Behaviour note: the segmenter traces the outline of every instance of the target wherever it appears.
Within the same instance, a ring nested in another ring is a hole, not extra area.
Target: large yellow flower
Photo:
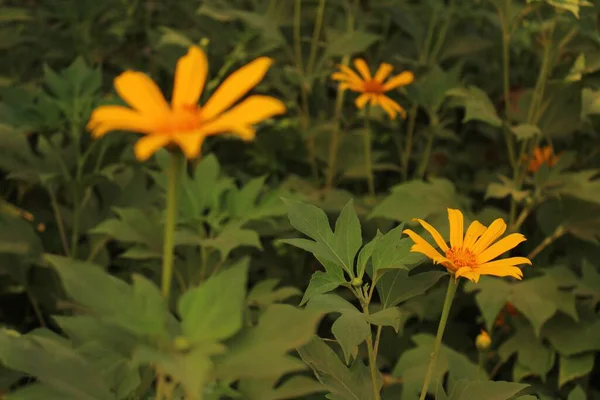
[[[431,235],[438,246],[445,253],[444,257],[430,244],[420,236],[408,228],[404,232],[416,243],[411,247],[411,251],[421,253],[432,259],[436,263],[442,264],[457,278],[461,276],[477,283],[481,275],[492,275],[501,277],[510,276],[521,279],[523,275],[521,269],[515,266],[522,264],[531,264],[530,259],[523,257],[513,257],[491,261],[527,239],[521,234],[513,233],[494,243],[506,230],[506,223],[500,218],[492,222],[490,226],[486,227],[478,221],[471,223],[463,237],[464,221],[461,211],[454,209],[448,209],[448,216],[450,227],[450,247],[444,240],[438,231],[424,220],[416,219]]]
[[[220,86],[203,106],[199,106],[198,102],[205,84],[208,70],[208,64],[205,53],[199,47],[191,46],[187,54],[179,59],[176,66],[174,85],[170,105],[165,99],[157,85],[145,73],[130,71],[124,72],[115,79],[114,84],[118,94],[131,108],[119,106],[101,106],[93,111],[88,126],[94,137],[99,137],[113,130],[125,130],[146,134],[136,144],[134,149],[136,157],[140,160],[145,160],[162,147],[172,145],[179,146],[188,159],[199,155],[205,136],[226,133],[232,133],[245,140],[252,140],[255,136],[253,125],[273,116],[285,112],[285,107],[282,102],[269,96],[255,95],[249,97],[231,109],[229,108],[261,81],[272,63],[271,58],[261,57],[251,62],[230,75]]]
[[[356,106],[360,109],[364,108],[369,101],[372,106],[379,106],[388,114],[391,119],[395,119],[399,112],[403,118],[406,118],[406,112],[400,105],[385,95],[385,93],[396,88],[410,84],[414,80],[414,76],[412,72],[406,71],[392,77],[385,82],[393,69],[392,64],[382,63],[373,77],[368,66],[364,59],[355,59],[354,64],[355,68],[359,71],[360,76],[347,66],[339,65],[340,71],[336,72],[332,75],[332,79],[340,81],[340,87],[344,89],[349,89],[356,92],[362,93],[355,101]]]

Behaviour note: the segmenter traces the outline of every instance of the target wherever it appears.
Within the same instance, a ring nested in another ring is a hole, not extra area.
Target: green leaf
[[[472,381],[462,380],[457,382],[451,395],[448,400],[470,400],[474,399],[497,400],[506,400],[511,399],[520,392],[528,387],[529,385],[511,382],[497,381]]]
[[[600,303],[600,274],[592,264],[587,260],[583,260],[582,267],[581,266],[582,275],[581,279],[578,283],[577,287],[574,292],[580,296],[592,297],[594,304]]]
[[[351,368],[347,368],[339,359],[335,353],[322,339],[315,337],[311,342],[298,349],[298,352],[303,361],[312,368],[316,376],[327,388],[333,396],[332,399],[339,400],[375,400],[373,394],[373,386],[369,370],[358,357]],[[381,381],[379,373],[377,385],[381,388]]]
[[[356,276],[362,279],[364,275],[366,268],[368,262],[371,257],[376,245],[379,240],[383,235],[378,231],[376,237],[368,243],[360,250],[356,267],[357,272]]]
[[[390,271],[383,275],[377,284],[377,288],[381,302],[384,308],[392,307],[401,303],[413,297],[423,294],[448,273],[441,271],[431,271],[409,276],[409,272],[401,269]]]
[[[511,130],[519,142],[520,141],[533,138],[533,137],[541,135],[542,133],[538,127],[534,125],[528,124],[522,124],[515,126],[511,127]]]
[[[303,345],[309,341],[315,332],[317,325],[323,314],[295,308],[289,305],[279,304],[273,304],[267,308],[261,316],[256,326],[246,328],[226,343],[228,350],[226,354],[215,358],[216,371],[214,376],[227,382],[231,382],[241,378],[264,378],[276,375],[280,376],[286,373],[304,369],[305,365],[297,359],[287,354],[290,350]]]
[[[534,374],[541,377],[544,382],[548,373],[553,367],[555,360],[555,352],[540,342],[530,327],[522,324],[516,326],[516,333],[500,346],[498,353],[505,363],[513,354],[517,353],[517,361],[528,369]]]
[[[362,235],[360,222],[353,205],[353,200],[350,200],[342,210],[336,222],[335,233],[334,247],[344,263],[352,269],[354,265],[354,260],[358,251],[362,245]]]
[[[380,36],[366,32],[355,30],[355,31],[343,33],[339,35],[329,42],[325,51],[326,55],[330,57],[350,55],[363,52],[369,48],[373,44],[380,39]]]
[[[402,390],[402,398],[416,398],[419,396],[421,389],[428,367],[431,353],[434,346],[435,337],[428,334],[417,334],[412,337],[412,341],[416,343],[417,347],[405,351],[400,357],[392,372],[392,376],[402,377],[404,382]],[[432,391],[437,387],[436,382],[440,381],[449,370],[452,371],[461,370],[461,374],[460,378],[467,378],[475,380],[481,378],[481,372],[476,364],[475,364],[464,355],[442,344],[436,363],[429,390]]]
[[[460,85],[460,80],[461,66],[459,62],[455,67],[448,70],[444,70],[435,64],[425,75],[420,77],[417,81],[405,88],[406,94],[412,103],[418,104],[426,110],[430,117],[438,115],[443,104],[449,94],[454,89]]]
[[[598,341],[598,332],[600,332],[600,319],[596,318],[592,318],[582,319],[579,324],[574,324],[568,317],[558,314],[548,322],[544,328],[543,335],[561,355],[570,356],[591,351],[600,351],[600,341]]]
[[[182,318],[182,329],[184,334],[190,341],[195,343],[220,341],[231,336],[241,329],[245,305],[246,287],[248,268],[247,262],[241,262],[216,275],[212,276],[198,287],[188,290],[181,298],[178,305],[178,311]]]
[[[165,333],[165,323],[166,307],[157,287],[140,275],[134,275],[132,286],[106,273],[99,267],[91,263],[83,262],[64,257],[46,254],[45,258],[58,273],[65,289],[69,296],[79,304],[91,310],[95,316],[108,323],[114,324],[136,335],[144,335],[159,336]]]
[[[497,127],[502,127],[502,121],[498,116],[494,105],[489,98],[486,92],[474,86],[470,86],[464,89],[458,89],[452,90],[450,94],[461,99],[465,109],[465,116],[462,121],[464,122],[475,120],[487,123],[492,126]]]
[[[257,306],[263,308],[277,302],[281,302],[288,299],[288,298],[302,295],[301,291],[295,287],[287,286],[289,287],[283,287],[276,289],[275,288],[279,283],[279,279],[267,279],[258,283],[253,287],[248,296],[247,301],[249,305]]]
[[[109,387],[103,380],[99,371],[88,362],[72,348],[57,341],[33,335],[20,336],[15,332],[0,331],[0,360],[6,365],[13,369],[24,372],[39,379],[43,383],[52,387],[56,392],[60,392],[67,398],[86,400],[116,400],[112,394]]]
[[[242,394],[244,399],[253,400],[279,400],[297,398],[302,398],[308,395],[325,391],[325,387],[313,379],[303,376],[298,375],[285,380],[282,384],[279,384],[275,389],[277,378],[270,377],[259,379],[242,379],[239,384],[238,391]]]
[[[342,268],[352,277],[354,273],[354,259],[362,243],[360,228],[360,223],[353,208],[351,201],[346,204],[336,223],[336,233],[332,231],[326,214],[320,208],[295,200],[283,199],[288,209],[288,216],[293,227],[313,239],[315,242],[304,239],[286,239],[280,241],[312,252],[317,257],[326,259]]]
[[[507,302],[511,292],[511,285],[503,280],[494,278],[484,277],[476,284],[468,281],[464,286],[465,293],[476,291],[475,299],[485,321],[487,331],[491,333],[498,315]]]
[[[242,246],[250,246],[262,250],[262,246],[257,232],[247,229],[243,229],[233,225],[227,225],[215,238],[199,238],[198,243],[203,246],[211,248],[215,248],[220,252],[222,260],[226,260],[232,250]]]
[[[33,383],[21,388],[19,388],[12,392],[4,395],[4,399],[9,400],[37,400],[41,399],[48,400],[78,400],[80,397],[73,397],[77,395],[75,394],[66,393],[49,385],[38,383]]]
[[[398,333],[401,325],[405,316],[402,310],[396,307],[391,307],[374,313],[369,315],[367,319],[370,323],[379,326],[390,326]]]
[[[372,258],[372,263],[373,269],[372,273],[373,279],[373,284],[376,284],[387,271],[400,269],[408,271],[409,269],[421,263],[424,258],[420,253],[411,252],[410,250],[413,244],[412,240],[406,237],[402,238],[402,233],[404,226],[403,224],[386,233],[377,242],[373,251]]]
[[[569,394],[567,400],[587,400],[588,398],[584,389],[579,385],[577,385]]]
[[[364,314],[360,312],[357,308],[346,300],[339,296],[334,294],[325,294],[314,296],[308,303],[306,309],[312,311],[328,314],[329,313],[341,313],[341,315],[333,324],[331,329],[334,336],[342,349],[347,364],[349,363],[351,356],[356,354],[357,346],[366,340],[368,335],[371,334],[367,320]]]
[[[368,218],[380,217],[402,222],[409,221],[415,218],[425,219],[433,213],[441,212],[445,212],[447,208],[461,208],[459,199],[454,186],[451,181],[441,178],[436,178],[426,182],[419,180],[411,181],[403,183],[392,188],[392,193],[377,205]]]
[[[300,303],[302,306],[312,298],[318,295],[330,292],[346,282],[341,273],[336,273],[329,271],[325,272],[317,271],[312,276],[308,286]]]
[[[591,352],[570,356],[559,356],[559,387],[563,387],[566,383],[585,376],[591,373],[594,365],[595,354]]]

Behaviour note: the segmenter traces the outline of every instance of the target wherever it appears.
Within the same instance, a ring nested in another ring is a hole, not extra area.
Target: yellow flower
[[[421,253],[432,259],[436,263],[442,264],[457,278],[462,276],[477,283],[481,275],[492,275],[501,277],[510,276],[521,279],[523,275],[521,270],[515,265],[526,264],[531,264],[530,260],[524,257],[513,257],[492,261],[492,260],[526,240],[522,234],[514,233],[494,243],[506,230],[506,223],[500,218],[492,222],[490,226],[486,227],[478,221],[471,223],[463,237],[464,223],[463,214],[458,209],[448,209],[448,216],[450,228],[450,246],[448,246],[438,231],[424,220],[416,219],[431,235],[438,246],[446,255],[442,256],[434,247],[413,231],[409,229],[403,231],[416,243],[411,247],[411,251]]]
[[[369,101],[372,106],[380,106],[389,116],[392,120],[396,118],[397,113],[401,114],[402,118],[406,118],[406,111],[397,103],[384,94],[385,93],[396,88],[410,84],[414,79],[413,73],[406,71],[392,77],[385,82],[393,69],[392,65],[386,63],[382,63],[373,77],[364,59],[355,59],[354,64],[355,68],[359,71],[360,76],[347,66],[341,65],[338,66],[340,70],[332,75],[332,79],[339,81],[341,89],[349,89],[355,92],[363,93],[355,100],[356,106],[360,109],[364,108]]]
[[[489,349],[492,343],[491,338],[487,332],[485,330],[481,329],[481,333],[477,336],[475,341],[476,347],[479,351],[484,351]]]
[[[130,71],[124,72],[115,79],[114,84],[118,94],[131,108],[119,106],[101,106],[94,110],[87,127],[96,138],[114,130],[126,130],[145,134],[136,144],[134,150],[137,159],[142,161],[147,159],[160,148],[171,145],[178,146],[188,158],[195,158],[199,154],[205,137],[217,134],[232,133],[245,140],[252,140],[255,136],[255,131],[251,126],[268,118],[285,112],[285,107],[282,102],[269,96],[255,95],[249,97],[234,107],[229,108],[261,81],[272,63],[270,58],[260,57],[233,73],[225,80],[204,105],[199,106],[198,102],[205,84],[208,70],[208,64],[205,53],[198,47],[191,45],[187,54],[179,59],[176,66],[174,85],[170,105],[165,99],[157,85],[145,73]]]
[[[547,146],[542,148],[536,147],[531,157],[528,161],[528,171],[533,173],[537,172],[542,165],[545,164],[549,167],[555,165],[558,160],[558,156],[554,155],[553,150],[551,146]]]

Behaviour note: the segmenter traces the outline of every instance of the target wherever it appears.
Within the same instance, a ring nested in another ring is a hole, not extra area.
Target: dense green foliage
[[[412,219],[425,218],[448,238],[447,207],[463,210],[466,222],[505,219],[509,232],[521,232],[529,239],[510,254],[531,258],[533,266],[523,266],[524,280],[484,277],[477,283],[460,279],[429,390],[432,400],[600,399],[600,119],[600,1],[547,0],[0,0],[0,233],[0,398],[14,400],[252,399],[414,400],[419,397],[431,354],[449,276],[443,267],[410,250],[413,242],[401,232],[406,226],[427,236]],[[173,288],[167,300],[160,293],[169,153],[164,149],[142,164],[131,151],[137,135],[117,131],[94,141],[85,127],[94,107],[122,103],[111,86],[115,76],[128,69],[145,72],[170,94],[175,64],[191,44],[203,48],[209,58],[209,77],[201,104],[230,73],[260,55],[276,60],[256,91],[284,100],[288,113],[260,124],[255,141],[247,143],[224,136],[208,137],[199,159],[188,161],[178,187]],[[356,92],[340,90],[330,75],[359,56],[374,70],[383,62],[414,73],[415,82],[386,94],[407,110],[407,118],[392,119],[376,106],[369,113],[355,107]],[[482,328],[491,334],[488,350],[474,344]],[[543,148],[553,149],[554,157],[535,161]],[[367,183],[373,170],[374,194]]]

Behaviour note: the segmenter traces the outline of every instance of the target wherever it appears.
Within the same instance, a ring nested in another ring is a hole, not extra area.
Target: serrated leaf
[[[517,329],[515,334],[502,344],[498,350],[498,353],[505,363],[511,356],[516,353],[518,362],[530,370],[534,374],[541,377],[544,382],[546,375],[552,368],[555,361],[555,352],[550,348],[541,343],[529,326],[521,324]]]
[[[470,86],[464,89],[456,89],[450,92],[452,95],[461,99],[465,108],[465,117],[463,118],[463,122],[467,122],[475,120],[487,123],[492,126],[497,127],[502,127],[502,121],[498,116],[494,106],[486,92],[474,86]]]
[[[442,271],[431,271],[409,276],[409,271],[399,269],[388,272],[381,277],[377,284],[377,288],[381,302],[384,308],[392,307],[401,303],[411,298],[422,294],[438,282],[446,273]]]
[[[541,134],[539,127],[529,124],[521,124],[516,126],[511,127],[511,130],[519,142],[520,141],[530,139]]]
[[[322,339],[315,337],[311,342],[298,349],[298,352],[303,361],[312,368],[317,378],[325,385],[332,395],[330,398],[337,400],[375,400],[373,396],[373,386],[369,371],[364,365],[360,359],[356,359],[354,364],[351,368],[347,368],[339,359],[335,353]],[[380,375],[378,373],[378,386],[381,387]]]
[[[570,356],[586,352],[600,350],[600,341],[598,341],[598,332],[600,332],[600,319],[583,319],[578,324],[574,324],[568,317],[559,314],[550,320],[544,328],[543,335],[561,355]]]
[[[277,378],[270,377],[259,379],[244,379],[240,380],[238,390],[244,397],[244,399],[253,400],[279,400],[296,398],[325,391],[325,387],[316,380],[303,376],[298,375],[285,380],[282,384],[278,384],[276,388]]]
[[[357,272],[356,276],[362,279],[364,275],[366,268],[368,262],[371,257],[376,245],[379,240],[383,235],[378,231],[376,237],[368,243],[360,250],[356,267]]]
[[[229,225],[222,230],[216,237],[199,240],[199,244],[208,247],[215,248],[220,252],[222,261],[227,259],[231,251],[239,247],[246,246],[257,248],[262,250],[262,246],[257,232],[249,229],[244,229],[234,226]]]
[[[254,305],[260,307],[265,307],[274,303],[283,301],[288,299],[288,298],[302,295],[302,292],[298,289],[294,287],[283,287],[275,289],[279,283],[279,279],[267,279],[258,283],[253,287],[248,296],[247,301],[248,305]]]
[[[373,284],[376,284],[387,271],[399,269],[408,271],[408,270],[423,261],[424,257],[419,253],[411,252],[410,250],[413,244],[412,240],[401,235],[405,225],[402,224],[386,233],[377,242],[373,251],[372,258],[372,270]]]
[[[577,385],[569,394],[567,400],[587,400],[588,398],[584,389],[579,385]]]
[[[161,335],[165,333],[165,322],[166,306],[157,287],[141,276],[134,275],[132,286],[106,273],[99,267],[93,264],[55,255],[46,255],[45,258],[57,272],[68,295],[79,304],[91,310],[94,315],[106,322],[115,324],[136,335]]]
[[[403,312],[397,307],[391,307],[374,313],[369,315],[367,319],[371,324],[379,326],[390,326],[398,333],[400,329],[400,326],[404,318]]]
[[[245,303],[246,287],[248,268],[247,262],[242,262],[237,265],[229,268],[219,274],[212,276],[198,287],[189,290],[179,299],[178,310],[182,318],[182,329],[184,334],[190,341],[195,343],[220,341],[233,335],[242,327],[243,315]]]
[[[276,375],[280,376],[286,373],[304,369],[305,365],[296,358],[289,356],[288,352],[307,343],[314,334],[322,314],[296,308],[290,305],[274,304],[267,308],[261,316],[256,326],[246,328],[231,340],[227,342],[228,352],[215,358],[216,371],[214,376],[227,382],[231,382],[240,378],[264,378]]]
[[[360,222],[353,205],[353,200],[350,200],[342,210],[336,222],[334,238],[334,247],[344,263],[351,268],[354,264],[354,260],[358,251],[362,245],[362,235]]]

